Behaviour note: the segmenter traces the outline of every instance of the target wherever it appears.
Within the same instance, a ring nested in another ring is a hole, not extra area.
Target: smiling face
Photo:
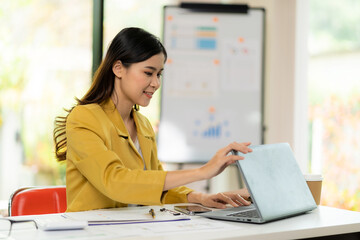
[[[164,66],[164,62],[165,58],[163,54],[160,53],[142,62],[132,64],[127,68],[119,61],[116,62],[113,67],[113,71],[115,75],[115,90],[118,100],[118,104],[124,107],[131,109],[133,105],[137,104],[141,106],[147,106],[156,90],[160,87],[160,79]]]

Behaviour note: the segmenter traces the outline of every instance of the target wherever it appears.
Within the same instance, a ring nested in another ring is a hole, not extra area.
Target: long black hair
[[[120,59],[124,67],[128,68],[134,63],[142,62],[160,53],[164,54],[165,60],[166,62],[167,55],[166,50],[158,38],[143,29],[131,27],[121,30],[113,39],[108,49],[105,57],[94,75],[92,83],[87,93],[80,99],[76,98],[77,104],[69,110],[65,110],[69,113],[65,116],[59,116],[55,118],[55,127],[53,132],[53,136],[55,144],[55,152],[57,160],[60,161],[66,160],[67,143],[66,132],[66,123],[68,115],[76,105],[82,105],[94,103],[98,103],[99,104],[110,98],[114,90],[115,75],[112,70],[113,64]],[[138,110],[138,106],[136,104],[133,109]]]

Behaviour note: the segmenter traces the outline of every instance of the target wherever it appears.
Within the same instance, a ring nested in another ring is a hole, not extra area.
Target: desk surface
[[[271,240],[311,238],[315,237],[360,232],[360,212],[356,212],[321,206],[319,206],[316,210],[299,216],[263,224],[242,223],[214,220],[198,217],[192,217],[192,219],[187,221],[155,223],[150,223],[119,225],[95,226],[90,226],[83,230],[61,231],[47,231],[37,230],[33,227],[29,226],[19,230],[14,229],[11,235],[11,239],[31,239],[37,240],[48,239],[71,239],[75,240],[80,239],[139,239],[193,239],[250,239],[254,240],[261,239]],[[169,209],[173,209],[173,205],[165,205]],[[25,218],[32,218],[28,216],[26,217],[15,217],[20,219]],[[139,211],[144,211],[143,207],[138,207]],[[50,215],[40,215],[45,219]],[[153,206],[157,210],[161,207]]]

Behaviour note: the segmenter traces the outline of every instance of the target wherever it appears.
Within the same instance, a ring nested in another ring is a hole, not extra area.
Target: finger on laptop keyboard
[[[252,203],[248,201],[243,198],[240,194],[236,194],[237,200],[239,201],[244,205],[249,205]]]

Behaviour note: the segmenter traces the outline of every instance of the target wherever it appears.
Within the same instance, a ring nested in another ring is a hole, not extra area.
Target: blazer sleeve
[[[162,204],[167,204],[182,203],[186,203],[188,202],[187,197],[188,194],[194,191],[194,190],[185,186],[180,186],[163,192],[162,200]],[[159,162],[159,170],[163,170],[163,168],[161,164]]]
[[[108,145],[111,138],[111,134],[104,126],[105,118],[100,117],[92,111],[83,106],[76,106],[68,116],[66,129],[67,143],[67,160],[72,162],[85,178],[99,191],[103,194],[112,199],[119,202],[126,203],[147,205],[162,204],[163,200],[172,199],[172,190],[163,196],[163,188],[167,171],[152,170],[132,169],[127,168],[124,162],[126,162],[130,156],[126,155],[120,156],[113,151],[109,149]],[[124,140],[123,147],[128,148],[129,143]],[[183,193],[183,191],[175,190],[176,195]]]
[[[180,186],[163,192],[162,197],[162,201],[161,199],[162,204],[187,203],[188,202],[187,197],[188,194],[194,190],[189,188],[185,186]],[[157,169],[161,171],[165,171],[157,156],[157,147],[155,142],[154,144],[154,149],[155,159],[157,162]],[[150,129],[153,131],[152,127],[150,123],[147,118],[139,114],[140,119],[142,119],[144,125],[145,125]],[[153,135],[155,135],[154,132]]]

